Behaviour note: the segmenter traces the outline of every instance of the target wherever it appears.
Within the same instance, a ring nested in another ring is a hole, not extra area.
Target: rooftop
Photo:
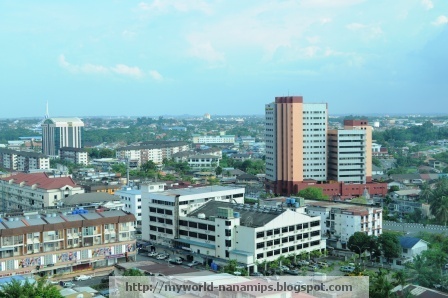
[[[199,208],[187,215],[191,217],[196,217],[200,214],[204,214],[206,218],[217,215],[217,209],[220,207],[228,208],[232,208],[234,212],[239,212],[241,220],[240,223],[244,226],[259,227],[263,226],[277,217],[287,210],[286,209],[276,208],[261,206],[257,209],[255,205],[242,204],[238,204],[218,201],[210,201],[205,204]]]
[[[232,187],[218,186],[214,186],[190,187],[186,188],[176,189],[167,190],[163,192],[155,193],[153,193],[153,195],[174,196],[180,195],[181,196],[195,195],[199,194],[203,194],[211,192],[227,191],[234,190],[239,190],[244,191],[244,188],[238,187]]]
[[[2,180],[8,182],[12,180],[14,184],[19,184],[23,182],[25,185],[30,186],[36,185],[40,189],[48,189],[46,190],[55,189],[59,189],[67,187],[77,187],[76,183],[72,179],[71,177],[57,177],[51,178],[45,173],[18,173],[20,174],[13,175],[9,177],[4,178],[0,178]]]

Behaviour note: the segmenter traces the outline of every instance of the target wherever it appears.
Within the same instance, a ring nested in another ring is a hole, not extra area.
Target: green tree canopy
[[[369,236],[366,234],[362,232],[356,232],[349,238],[348,242],[347,247],[352,251],[359,255],[361,254],[369,248]]]
[[[17,279],[13,279],[8,283],[5,284],[0,287],[0,298],[26,298],[30,297],[37,298],[63,298],[57,287],[48,283],[46,278],[39,278],[35,283],[31,283],[28,279],[23,283]]]
[[[387,259],[395,258],[399,256],[400,249],[400,245],[398,237],[396,233],[388,232],[383,232],[378,238],[378,239],[382,253]]]
[[[328,196],[324,195],[322,189],[314,187],[308,187],[299,191],[297,195],[306,199],[316,199],[321,200],[328,199]]]
[[[140,270],[136,268],[129,268],[131,269],[126,269],[123,274],[123,276],[144,276],[144,273]]]

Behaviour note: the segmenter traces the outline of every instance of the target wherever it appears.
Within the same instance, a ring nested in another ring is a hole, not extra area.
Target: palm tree
[[[12,279],[10,282],[5,284],[0,287],[0,298],[18,298],[29,297],[52,298],[63,298],[63,297],[57,288],[53,285],[49,284],[45,278],[39,278],[34,284],[27,279],[24,283],[16,279]]]
[[[420,198],[426,201],[426,202],[430,202],[432,199],[434,194],[433,193],[431,186],[426,182],[421,186]]]
[[[399,270],[401,271],[397,271],[393,274],[393,278],[394,278],[396,283],[401,286],[401,291],[403,292],[404,287],[406,283],[407,275],[405,271],[403,270]]]
[[[435,199],[433,203],[430,207],[431,212],[436,218],[439,223],[443,223],[445,227],[448,220],[448,197],[446,196],[442,196],[441,198],[437,199]]]
[[[393,287],[392,283],[388,280],[386,272],[380,270],[377,275],[373,280],[373,282],[370,282],[369,293],[369,297],[387,298],[392,297],[392,295],[391,291]]]

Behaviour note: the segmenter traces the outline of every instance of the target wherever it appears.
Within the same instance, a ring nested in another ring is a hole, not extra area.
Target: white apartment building
[[[4,194],[8,209],[27,209],[31,208],[38,209],[48,207],[58,206],[62,203],[62,199],[71,195],[84,193],[84,189],[76,184],[71,177],[50,177],[45,173],[20,173],[4,178],[0,178],[0,189]]]
[[[235,136],[233,135],[215,135],[217,136],[205,135],[193,134],[192,137],[192,142],[195,144],[235,144]]]
[[[137,226],[141,226],[142,212],[142,193],[162,192],[166,183],[162,182],[152,182],[146,183],[141,185],[140,189],[134,189],[130,187],[126,186],[119,190],[115,192],[115,196],[120,197],[120,201],[124,204],[123,211],[131,213],[136,217],[136,222]]]
[[[49,157],[39,153],[33,152],[19,151],[8,149],[0,148],[0,166],[6,169],[13,171],[27,172],[33,170],[45,170],[50,168],[50,162]]]
[[[64,160],[75,164],[88,165],[89,163],[87,150],[80,148],[66,147],[62,147],[64,148],[60,148],[60,156],[61,160]]]
[[[220,158],[218,156],[214,155],[193,155],[188,157],[188,165],[193,169],[210,169],[218,167]]]
[[[221,187],[209,187],[190,190],[195,192],[188,196],[189,189],[184,193],[177,193],[173,191],[157,194],[149,194],[149,200],[143,200],[143,212],[142,227],[143,239],[185,250],[190,251],[205,258],[212,258],[216,262],[225,262],[231,259],[236,259],[240,264],[244,264],[251,272],[257,271],[256,264],[265,260],[272,261],[285,254],[306,252],[325,249],[325,241],[321,241],[320,224],[320,218],[299,213],[294,209],[250,206],[243,204],[244,188],[232,189]],[[149,209],[149,219],[145,214]]]
[[[351,130],[340,129],[336,130],[329,130],[328,135],[329,159],[329,171],[328,175],[329,180],[341,181],[347,183],[355,183],[362,184],[366,183],[366,131],[361,129],[357,130]]]
[[[59,152],[60,148],[65,147],[82,148],[82,127],[84,127],[84,124],[81,119],[75,117],[73,118],[52,118],[46,119],[42,125],[42,150],[43,154],[51,156],[59,157]]]
[[[265,120],[266,128],[265,135],[266,149],[266,154],[265,158],[266,162],[266,179],[273,181],[277,181],[277,126],[276,103],[271,103],[266,105],[265,110]]]
[[[58,213],[54,213],[43,211],[11,215],[7,214],[1,214],[0,223],[0,276],[25,275],[44,273],[49,275],[82,272],[82,274],[89,274],[91,269],[112,266],[119,261],[124,261],[128,258],[135,258],[136,250],[135,230],[134,225],[135,217],[131,214],[120,211],[89,212],[85,210],[62,210]]]
[[[306,201],[307,208],[307,214],[311,216],[320,216],[322,235],[327,236],[327,245],[332,247],[346,249],[348,240],[355,232],[363,232],[370,237],[370,235],[379,236],[382,232],[382,209],[373,207],[346,204],[342,203],[337,203],[326,201]]]
[[[185,142],[161,141],[155,141],[149,142],[140,143],[140,145],[123,147],[116,150],[116,157],[122,160],[127,159],[131,162],[135,162],[138,168],[139,167],[146,162],[151,161],[157,164],[162,164],[164,159],[171,159],[174,154],[180,152],[187,151],[190,149],[189,144]]]

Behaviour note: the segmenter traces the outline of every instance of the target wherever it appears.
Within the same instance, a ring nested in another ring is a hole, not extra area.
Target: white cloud
[[[118,64],[114,67],[110,69],[117,74],[126,75],[133,77],[139,78],[143,76],[143,72],[137,67],[132,67],[122,64]]]
[[[74,65],[68,62],[63,54],[61,54],[58,58],[59,64],[60,66],[69,71],[73,73],[86,73],[90,74],[107,73],[109,72],[107,68],[103,66],[99,65],[89,64],[91,63],[80,65]]]
[[[188,38],[190,43],[190,48],[188,51],[188,55],[196,58],[204,60],[211,64],[222,64],[225,60],[224,53],[218,51],[214,47],[209,41],[202,41],[196,37],[191,36]]]
[[[430,9],[434,8],[434,5],[432,1],[430,0],[421,0],[421,4],[423,5],[426,10],[430,10]]]
[[[139,8],[144,11],[155,12],[166,12],[172,9],[182,12],[200,11],[206,14],[211,14],[212,10],[210,6],[206,1],[198,0],[192,0],[188,1],[182,0],[155,0],[150,3],[142,2],[141,1],[138,5]]]
[[[58,58],[58,62],[60,66],[68,71],[73,73],[96,74],[116,74],[136,78],[141,78],[145,76],[145,73],[138,67],[134,66],[134,67],[123,64],[118,64],[113,67],[109,67],[88,63],[80,65],[72,64],[66,60],[65,55],[61,54]],[[149,76],[155,80],[159,81],[163,79],[162,75],[154,70],[149,71]]]
[[[163,80],[163,76],[157,71],[155,70],[151,70],[150,69],[149,74],[154,80],[158,81],[162,81]]]
[[[436,26],[439,26],[448,24],[448,17],[443,15],[442,15],[438,17],[432,24]]]
[[[378,25],[367,25],[359,23],[352,23],[347,25],[346,24],[346,28],[352,31],[362,32],[364,34],[364,38],[368,39],[368,40],[377,38],[384,34],[382,28]]]

